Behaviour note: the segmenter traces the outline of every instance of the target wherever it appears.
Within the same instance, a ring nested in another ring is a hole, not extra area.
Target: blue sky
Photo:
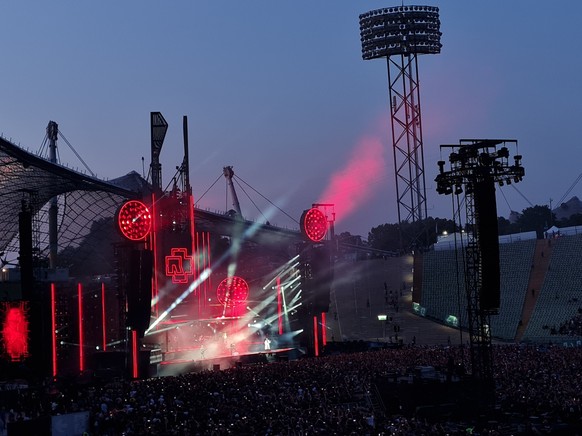
[[[164,184],[168,184],[182,158],[182,116],[187,114],[189,122],[191,179],[195,196],[200,197],[221,174],[223,166],[233,165],[235,174],[296,219],[326,191],[334,175],[342,172],[361,150],[362,140],[383,144],[377,158],[384,169],[362,178],[362,198],[352,214],[337,217],[336,230],[366,236],[371,227],[397,221],[385,61],[362,61],[358,17],[369,10],[402,4],[382,1],[185,1],[160,2],[127,0],[122,2],[33,1],[1,2],[0,133],[32,151],[39,150],[49,119],[58,122],[61,131],[97,176],[112,179],[133,170],[142,172],[142,155],[149,166],[149,112],[160,110],[170,125],[162,153]],[[517,189],[533,204],[556,204],[582,171],[582,151],[579,128],[582,111],[582,59],[580,55],[582,2],[575,0],[554,3],[492,0],[487,2],[437,1],[410,3],[439,6],[443,47],[440,55],[423,56],[419,59],[428,215],[451,218],[450,199],[437,196],[434,181],[441,156],[438,145],[458,142],[460,138],[517,138],[527,175]],[[510,209],[520,211],[530,205],[513,187],[505,187],[498,191],[498,214],[508,217]],[[225,182],[221,180],[199,203],[213,210],[226,210]],[[264,219],[243,192],[238,194],[245,217]],[[61,160],[72,167],[83,167],[62,140],[59,145]],[[269,217],[270,223],[297,228],[284,214]],[[246,189],[264,214],[268,204]],[[582,196],[582,184],[568,195]]]

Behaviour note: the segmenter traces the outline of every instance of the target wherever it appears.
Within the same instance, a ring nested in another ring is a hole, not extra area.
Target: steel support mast
[[[57,266],[58,240],[58,197],[56,196],[51,199],[49,209],[49,267],[54,270]],[[47,135],[49,142],[49,157],[51,162],[56,164],[58,160],[57,155],[58,123],[50,120],[47,129]]]
[[[437,54],[441,51],[439,10],[435,7],[425,6],[401,6],[376,10],[360,15],[360,31],[362,46],[362,56],[364,60],[386,58],[388,70],[389,97],[396,194],[399,224],[417,222],[427,218],[427,211],[420,97],[417,54]],[[420,233],[406,238],[414,245],[419,245]]]
[[[224,166],[223,169],[223,174],[227,182],[227,185],[232,197],[232,205],[239,218],[243,219],[242,212],[236,191],[234,185],[233,181],[234,173],[232,166]]]

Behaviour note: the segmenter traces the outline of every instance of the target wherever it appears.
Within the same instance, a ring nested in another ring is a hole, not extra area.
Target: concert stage
[[[162,353],[162,359],[157,366],[157,376],[172,376],[179,375],[191,372],[199,372],[209,370],[216,371],[246,365],[271,363],[278,361],[286,361],[295,359],[303,354],[298,348],[283,348],[251,352],[239,353],[235,351],[231,352],[224,352],[208,355],[198,347],[192,349],[168,352]]]
[[[177,321],[171,320],[160,324],[160,331],[153,331],[142,340],[151,351],[149,361],[150,365],[149,374],[159,376],[172,375],[209,370],[227,369],[239,365],[260,364],[286,360],[294,360],[303,354],[299,350],[293,333],[276,334],[271,331],[271,327],[263,321],[242,317],[222,317]]]

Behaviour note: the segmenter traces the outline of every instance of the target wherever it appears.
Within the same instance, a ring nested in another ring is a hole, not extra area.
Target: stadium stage
[[[207,370],[212,370],[216,371],[229,368],[246,365],[268,363],[279,361],[287,361],[297,357],[301,352],[296,348],[283,348],[259,351],[240,353],[235,351],[229,352],[216,353],[210,356],[205,356],[206,353],[200,350],[200,346],[192,349],[161,353],[161,360],[157,366],[157,376],[172,376],[179,375],[191,372],[199,372]]]

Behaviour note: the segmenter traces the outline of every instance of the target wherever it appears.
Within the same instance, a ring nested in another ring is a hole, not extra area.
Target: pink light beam
[[[336,222],[346,218],[373,197],[375,193],[381,186],[379,182],[385,178],[387,170],[384,154],[384,146],[378,137],[366,136],[358,141],[345,167],[332,175],[328,185],[320,197],[318,203],[330,203],[335,204]]]

